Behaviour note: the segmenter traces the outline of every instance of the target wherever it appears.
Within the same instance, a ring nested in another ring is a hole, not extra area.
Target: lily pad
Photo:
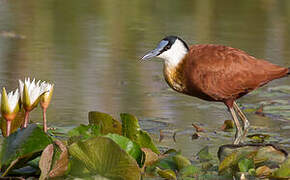
[[[251,169],[255,167],[255,165],[253,159],[243,158],[241,160],[240,159],[238,163],[239,171],[242,172],[248,172],[250,168]]]
[[[135,159],[138,163],[141,168],[142,162],[142,152],[139,145],[127,138],[123,136],[121,136],[117,134],[108,134],[104,137],[107,137],[111,139],[116,143],[124,150]]]
[[[255,162],[256,160],[265,159],[260,165],[265,165],[271,168],[279,167],[277,166],[282,163],[286,160],[287,155],[286,151],[283,150],[271,145],[265,145],[267,146],[262,146],[257,152],[257,153],[254,158]]]
[[[130,114],[124,113],[123,113],[119,116],[121,116],[122,124],[122,134],[130,139],[140,145],[141,148],[148,148],[152,150],[154,152],[158,154],[160,153],[156,146],[154,144],[151,138],[147,132],[142,130],[141,129],[138,122],[138,119],[134,116]]]
[[[84,125],[82,124],[69,131],[68,134],[71,137],[68,140],[68,144],[71,144],[77,141],[81,140],[85,140],[92,137],[96,137],[100,135],[101,135],[101,131],[99,126],[93,125]]]
[[[92,125],[84,125],[82,124],[77,127],[69,131],[68,134],[70,136],[82,136],[86,138],[92,137],[92,135],[96,136],[100,135],[100,128],[98,126]]]
[[[266,134],[251,134],[253,135],[248,135],[247,137],[256,142],[257,142],[261,143],[270,138],[270,135]]]
[[[162,170],[158,168],[157,167],[157,172],[160,176],[160,177],[164,178],[168,180],[175,180],[177,179],[176,176],[175,172],[173,170],[169,169]]]
[[[285,161],[278,170],[276,170],[273,174],[274,177],[277,178],[282,178],[286,179],[290,178],[290,159],[289,156],[287,160],[285,160]]]
[[[209,148],[210,147],[206,146],[200,150],[197,154],[198,159],[202,162],[212,160],[213,158],[211,154],[209,152]]]
[[[225,170],[232,169],[237,163],[239,159],[238,154],[236,151],[234,151],[225,158],[223,160],[220,164],[219,167],[218,171],[220,172],[218,173],[222,173],[220,174],[224,173]]]
[[[224,145],[219,148],[218,155],[220,162],[222,161],[228,156],[234,152],[236,152],[239,157],[244,157],[247,155],[251,155],[252,153],[254,160],[255,164],[259,163],[261,165],[266,165],[270,167],[274,167],[279,165],[280,164],[285,160],[287,156],[287,152],[271,144],[244,144],[242,145]]]
[[[185,157],[179,154],[178,154],[174,156],[173,155],[173,159],[176,164],[178,168],[178,170],[180,170],[192,164],[191,163],[186,157]]]
[[[207,162],[203,162],[201,165],[201,167],[203,171],[207,171],[213,167],[214,167],[213,163],[209,162],[208,160]]]
[[[181,173],[182,178],[189,177],[194,177],[199,176],[197,175],[201,173],[201,171],[198,167],[191,165],[188,166],[180,170],[180,175]]]
[[[42,153],[39,163],[39,167],[41,170],[41,174],[40,179],[43,180],[49,178],[51,178],[60,177],[64,175],[68,169],[69,160],[68,155],[68,151],[66,147],[61,141],[57,140],[54,143],[47,146]]]
[[[221,128],[222,131],[227,131],[225,132],[233,130],[234,126],[234,124],[233,120],[225,120],[224,123]]]
[[[37,125],[33,124],[32,124],[27,127],[28,128],[22,129],[21,129],[10,135],[9,137],[5,138],[3,143],[1,147],[1,164],[2,168],[5,167],[9,166],[11,162],[16,160],[17,159],[21,160],[26,162],[38,156],[44,148],[48,145],[52,143],[52,141],[50,137],[40,129]]]
[[[140,170],[136,161],[129,155],[117,144],[114,141],[107,137],[103,137],[99,136],[100,137],[91,138],[85,141],[84,142],[80,141],[69,146],[69,152],[75,162],[75,165],[78,164],[85,167],[89,171],[90,175],[98,175],[109,179],[132,180],[140,180],[141,176]]]
[[[108,114],[100,112],[94,111],[90,111],[88,117],[89,115],[89,124],[91,125],[95,125],[100,127],[100,129],[101,133],[105,135],[106,134],[111,133],[120,134],[121,136],[122,132],[122,126],[120,122],[116,120],[111,116]]]

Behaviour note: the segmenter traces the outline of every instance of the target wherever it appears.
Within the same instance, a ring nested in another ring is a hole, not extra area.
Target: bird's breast
[[[184,82],[183,70],[182,67],[173,67],[167,66],[165,63],[164,68],[164,70],[163,71],[165,79],[168,85],[173,89],[179,92],[184,93],[185,93],[186,89],[186,86]]]
[[[165,63],[164,66],[164,71],[163,69],[165,79],[168,85],[173,89],[178,92],[192,96],[197,97],[204,100],[211,101],[217,101],[203,92],[200,84],[199,81],[196,81],[196,78],[193,78],[194,76],[188,72],[194,72],[194,68],[193,66],[189,66],[186,63],[185,58],[185,60],[178,64],[177,66],[173,67]]]

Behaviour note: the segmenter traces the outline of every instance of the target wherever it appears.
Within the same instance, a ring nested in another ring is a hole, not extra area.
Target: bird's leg
[[[238,112],[238,116],[239,115],[243,122],[243,135],[242,139],[243,139],[245,138],[249,128],[250,124],[247,118],[239,107],[235,101],[234,101],[233,105],[234,109]]]
[[[242,129],[240,125],[239,121],[233,108],[234,107],[229,107],[229,110],[231,114],[234,121],[236,127],[236,131],[235,138],[233,144],[239,144],[241,140],[242,134]]]

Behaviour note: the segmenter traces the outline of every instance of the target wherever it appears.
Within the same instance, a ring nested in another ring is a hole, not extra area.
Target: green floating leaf
[[[176,164],[178,168],[178,170],[180,170],[186,167],[191,165],[191,162],[185,157],[179,154],[175,155],[177,156],[173,156],[173,159]]]
[[[159,150],[158,149],[153,142],[150,136],[146,131],[140,130],[139,133],[139,135],[137,143],[139,143],[140,147],[144,148],[148,148],[152,150],[154,152],[158,154],[160,154]]]
[[[69,131],[68,134],[70,136],[82,136],[86,138],[92,137],[92,135],[98,136],[99,134],[100,136],[100,130],[98,126],[92,125],[84,125],[82,124],[77,127]]]
[[[201,167],[203,171],[207,171],[213,167],[213,164],[211,162],[207,161],[208,162],[203,162],[201,165]]]
[[[141,129],[138,122],[138,119],[133,115],[125,113],[121,113],[120,115],[122,123],[122,132],[123,136],[125,136],[129,138],[134,141],[138,141],[138,136],[139,132]]]
[[[247,137],[256,142],[263,142],[271,137],[269,136],[271,135],[265,134],[251,134],[253,135],[248,135]]]
[[[176,150],[172,148],[167,150],[163,153],[164,155],[169,154],[180,154],[181,152]]]
[[[221,128],[223,131],[230,131],[234,128],[234,124],[233,120],[225,120],[224,123]]]
[[[183,180],[197,180],[195,178],[189,177],[184,177]]]
[[[136,161],[122,149],[114,141],[107,137],[103,137],[99,136],[100,137],[91,138],[85,141],[84,142],[80,141],[69,146],[69,152],[72,157],[75,165],[79,165],[86,168],[90,175],[98,175],[109,179],[132,180],[139,180],[141,177],[140,169]]]
[[[162,169],[170,169],[175,171],[179,170],[178,169],[177,165],[173,159],[174,156],[177,155],[177,152],[172,152],[167,154],[161,155],[161,156],[158,161],[153,165],[156,167],[158,167]]]
[[[121,136],[117,134],[108,134],[104,137],[107,137],[111,139],[116,143],[124,150],[135,159],[138,163],[141,168],[142,162],[142,154],[143,154],[141,150],[139,145],[127,138],[123,136]]]
[[[207,172],[206,174],[202,174],[197,177],[198,180],[232,180],[233,178],[233,176],[231,175],[222,175],[222,176],[217,174],[216,172]]]
[[[222,174],[225,170],[230,169],[237,164],[238,160],[238,153],[235,151],[225,158],[224,159],[220,164],[219,167],[218,171]]]
[[[275,171],[274,170],[273,177],[278,178],[284,178],[286,179],[290,178],[290,157],[287,158],[289,159],[285,160],[285,161],[280,167],[280,168]]]
[[[275,146],[267,145],[269,146],[264,146],[259,148],[254,158],[255,164],[261,163],[262,162],[262,164],[271,167],[277,167],[277,166],[285,161],[287,156],[283,150],[279,149],[278,150]],[[259,162],[260,160],[261,162]]]
[[[16,160],[17,159],[21,160],[26,162],[38,156],[43,149],[48,145],[52,143],[52,141],[50,137],[40,129],[37,125],[33,124],[32,124],[27,127],[28,128],[22,129],[21,129],[10,135],[9,137],[5,138],[3,143],[1,147],[1,164],[2,168],[5,167],[9,166],[11,162]]]
[[[70,156],[69,167],[69,174],[68,172],[69,176],[70,176],[83,179],[92,179],[92,173],[88,170],[84,164],[85,163],[80,163],[78,159],[75,158]]]
[[[158,168],[157,169],[157,173],[158,173],[160,177],[170,180],[175,180],[177,179],[176,176],[175,172],[170,169],[162,170]]]
[[[85,140],[92,137],[96,137],[100,135],[101,135],[101,131],[99,126],[93,125],[84,125],[82,124],[72,129],[68,132],[68,134],[70,137],[68,140],[68,144],[71,144],[77,141],[81,140]]]
[[[213,158],[211,154],[209,152],[209,148],[210,147],[206,146],[200,150],[197,154],[198,159],[202,162],[212,160]]]
[[[120,122],[116,120],[111,116],[105,113],[103,113],[95,111],[90,111],[88,117],[89,115],[89,124],[91,125],[95,125],[100,127],[101,133],[105,135],[106,134],[111,133],[120,134],[121,136],[122,132],[122,126]]]
[[[238,165],[240,172],[248,172],[249,169],[254,168],[255,168],[254,162],[253,159],[251,159],[243,158],[239,160]]]
[[[142,130],[141,129],[138,123],[138,119],[134,116],[130,114],[124,113],[123,113],[119,116],[121,116],[122,124],[122,134],[130,139],[140,145],[141,148],[147,148],[151,149],[154,152],[158,154],[160,153],[156,146],[154,144],[151,138],[148,133]]]
[[[181,173],[182,178],[189,177],[194,177],[199,176],[197,175],[201,173],[201,170],[197,167],[192,165],[188,165],[190,166],[187,166],[184,168],[180,170],[180,175]]]
[[[285,151],[278,148],[273,145],[269,144],[244,144],[242,145],[224,145],[220,147],[218,153],[218,157],[221,163],[227,156],[228,156],[234,152],[237,152],[237,156],[240,158],[244,158],[253,159],[256,166],[257,165],[258,166],[265,165],[271,168],[276,167],[280,164],[286,159],[287,155]]]
[[[256,176],[256,170],[253,168],[252,168],[248,170],[248,173],[252,176]]]

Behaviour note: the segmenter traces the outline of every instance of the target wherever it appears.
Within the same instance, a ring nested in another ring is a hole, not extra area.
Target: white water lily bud
[[[41,107],[46,109],[49,105],[53,94],[54,88],[54,84],[51,84],[46,82],[42,82],[41,85],[42,87],[46,89],[46,92],[41,96],[41,100],[40,101]]]
[[[20,105],[20,97],[18,89],[16,89],[13,93],[13,91],[8,94],[7,93],[5,88],[3,88],[1,96],[1,113],[2,117],[6,120],[6,134],[3,133],[3,128],[2,130],[2,134],[5,136],[9,136],[11,132],[11,127],[12,121],[16,118],[18,111],[19,113]]]
[[[13,93],[13,91],[8,94],[7,93],[5,88],[3,88],[1,96],[1,113],[2,117],[3,117],[7,120],[13,120],[16,116],[20,108],[20,97],[18,89],[16,89]]]

